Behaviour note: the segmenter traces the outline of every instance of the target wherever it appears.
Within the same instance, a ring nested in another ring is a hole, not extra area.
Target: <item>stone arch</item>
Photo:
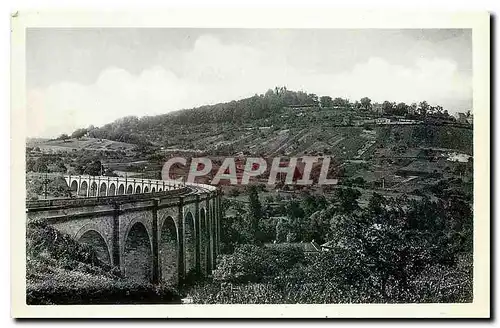
[[[130,185],[127,187],[126,194],[132,194],[133,192],[133,187],[134,186]]]
[[[136,185],[135,193],[138,194],[136,193],[141,193],[141,187],[139,184],[137,187]]]
[[[149,190],[148,186],[145,186],[144,189],[145,190],[142,192],[147,193],[149,192]]]
[[[174,219],[169,215],[164,221],[160,230],[159,247],[159,257],[160,277],[162,282],[169,284],[176,285],[178,281],[178,274],[179,270],[178,266],[179,260],[179,244],[178,230]]]
[[[115,183],[110,183],[109,189],[108,192],[108,196],[114,196],[116,193],[116,187]]]
[[[191,212],[188,210],[184,217],[184,267],[185,277],[191,272],[196,271],[196,250],[197,246],[196,233],[196,224],[195,219]]]
[[[118,191],[117,195],[121,195],[125,194],[125,186],[123,183],[119,185]]]
[[[97,195],[98,187],[96,182],[94,181],[93,181],[90,186],[89,195],[89,196],[94,197]]]
[[[89,187],[87,181],[82,181],[80,186],[79,195],[82,196],[87,196],[88,189]]]
[[[99,194],[97,195],[102,196],[106,196],[107,192],[107,186],[105,182],[102,182],[99,189]]]
[[[73,180],[70,184],[71,195],[78,195],[78,182],[77,180]]]
[[[106,264],[111,265],[111,257],[108,245],[102,235],[96,230],[92,229],[89,229],[84,232],[80,234],[80,235],[76,240],[80,243],[87,245],[93,248],[99,260]]]
[[[154,188],[153,186],[151,192],[154,193],[156,192],[155,186]]]
[[[152,278],[152,250],[150,237],[144,224],[140,222],[135,222],[130,228],[126,234],[123,255],[123,266],[126,277],[138,281],[147,282],[151,282]]]

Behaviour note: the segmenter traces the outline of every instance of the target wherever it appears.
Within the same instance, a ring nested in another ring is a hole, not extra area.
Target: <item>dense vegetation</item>
[[[287,216],[276,223],[274,234],[265,231],[270,219],[256,216],[260,207],[252,189],[248,207],[241,218],[230,221],[225,220],[223,228],[223,248],[228,254],[222,256],[213,275],[213,280],[197,286],[191,291],[194,301],[204,303],[291,303],[426,302],[472,302],[472,272],[473,216],[469,204],[461,197],[455,195],[445,201],[389,199],[374,193],[367,208],[360,208],[357,204],[358,192],[348,188],[338,192],[333,199],[327,200],[322,197],[305,196],[301,203],[289,203],[286,210]],[[309,242],[314,241],[327,241],[327,250],[305,254],[302,246],[292,241]],[[278,240],[278,244],[262,245],[273,239]]]

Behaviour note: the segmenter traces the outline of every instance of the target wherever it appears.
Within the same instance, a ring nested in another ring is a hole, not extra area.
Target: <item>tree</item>
[[[429,104],[425,101],[421,101],[423,102],[420,102],[418,109],[419,114],[422,116],[426,116],[426,115],[430,108]]]
[[[276,239],[276,223],[274,219],[267,218],[259,221],[259,227],[258,227],[260,235],[259,235],[261,243],[262,242],[270,242]]]
[[[45,160],[44,161],[44,157],[40,157],[40,158],[36,160],[35,164],[33,166],[33,171],[38,172],[48,172],[48,166]]]
[[[369,201],[368,208],[368,212],[373,215],[381,215],[384,213],[385,199],[383,196],[375,192],[374,192],[372,196]]]
[[[442,116],[443,114],[443,107],[439,105],[438,105],[434,107],[433,108],[435,112],[435,114],[439,115],[437,116]]]
[[[348,105],[348,101],[345,99],[338,97],[332,101],[332,105],[338,107],[347,107]]]
[[[310,99],[313,104],[317,104],[319,103],[318,96],[315,94],[312,93],[308,95]]]
[[[286,241],[286,239],[288,232],[288,226],[286,222],[286,221],[281,218],[277,221],[277,223],[275,228],[276,232],[276,241],[281,243]]]
[[[408,110],[411,114],[415,114],[417,113],[417,109],[418,107],[416,103],[412,103],[409,107]]]
[[[393,103],[392,103],[388,101],[384,101],[382,105],[382,108],[384,112],[385,113],[389,115],[395,114],[394,113],[394,108]]]
[[[67,134],[62,134],[56,139],[61,140],[66,140],[70,138]]]
[[[78,139],[84,136],[88,131],[86,128],[81,128],[76,130],[71,134],[72,139],[73,138],[77,138]]]
[[[367,110],[371,108],[371,99],[367,97],[363,97],[365,98],[361,98],[360,101],[362,107]]]
[[[294,200],[290,200],[286,205],[286,213],[288,217],[292,219],[297,218],[303,218],[305,214],[298,201]]]
[[[103,167],[101,163],[101,161],[97,160],[86,165],[84,169],[83,174],[85,174],[95,176],[101,175],[101,172],[103,172]]]
[[[311,241],[313,240],[321,244],[327,241],[327,236],[329,232],[331,218],[333,217],[333,208],[330,208],[317,211],[310,216],[309,219],[304,238],[307,241]]]
[[[342,213],[351,213],[359,209],[358,200],[362,193],[356,189],[350,188],[340,188],[336,190],[334,203],[338,210]]]
[[[260,240],[259,227],[259,222],[262,218],[262,207],[259,199],[257,187],[255,185],[251,185],[248,187],[249,199],[249,209],[248,213],[250,222],[251,231],[256,241]]]
[[[319,210],[325,209],[327,206],[327,202],[326,198],[322,195],[316,196],[308,193],[302,198],[301,203],[301,207],[306,217],[310,216],[310,215]]]
[[[408,105],[407,105],[403,102],[401,102],[397,104],[395,110],[395,114],[398,115],[404,116],[404,115],[408,114]]]
[[[65,173],[67,172],[67,168],[65,164],[63,162],[59,162],[57,165],[57,171],[60,172]]]
[[[320,103],[321,107],[331,107],[333,106],[332,102],[332,98],[329,96],[323,96],[321,97],[320,98]]]

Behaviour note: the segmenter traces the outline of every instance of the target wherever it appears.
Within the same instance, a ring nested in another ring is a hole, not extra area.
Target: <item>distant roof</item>
[[[296,242],[294,243],[267,243],[263,244],[267,247],[272,248],[283,248],[293,246],[291,247],[296,247],[301,248],[304,252],[309,253],[314,252],[318,252],[321,250],[320,249],[315,242]]]
[[[293,108],[311,107],[316,107],[319,105],[312,103],[314,104],[306,104],[292,105],[288,105],[288,107]]]
[[[329,241],[321,245],[321,247],[328,248],[333,248],[335,246],[333,241]]]

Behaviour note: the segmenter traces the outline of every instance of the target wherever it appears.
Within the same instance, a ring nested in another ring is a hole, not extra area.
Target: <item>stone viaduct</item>
[[[119,267],[126,277],[133,279],[155,283],[176,284],[183,281],[192,274],[208,275],[215,266],[219,249],[221,209],[221,192],[214,186],[200,184],[176,183],[160,180],[97,176],[63,176],[71,190],[82,197],[32,201],[26,201],[27,220],[41,220],[56,229],[71,236],[79,242],[93,246],[102,261],[112,266]]]
[[[137,178],[109,177],[105,176],[76,176],[66,175],[64,177],[71,190],[78,196],[89,197],[122,195],[127,194],[150,193],[160,192],[180,188],[184,184],[167,181]]]

